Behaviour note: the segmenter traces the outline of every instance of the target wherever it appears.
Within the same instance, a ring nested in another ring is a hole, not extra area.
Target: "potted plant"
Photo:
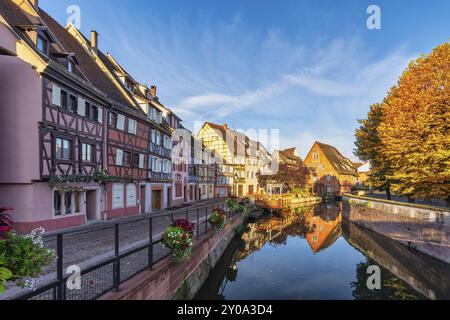
[[[13,228],[13,221],[11,217],[3,212],[14,210],[11,208],[0,208],[0,293],[5,290],[5,284],[9,281],[13,281],[21,288],[27,287],[34,290],[38,282],[37,278],[42,273],[43,269],[55,259],[56,255],[53,250],[45,248],[43,240],[44,229],[40,228],[33,230],[29,235],[19,235]]]
[[[168,226],[163,236],[163,245],[171,250],[172,260],[176,263],[180,263],[185,261],[189,259],[191,255],[193,243],[193,237],[194,233],[195,225],[185,220],[176,220],[172,225]]]
[[[8,269],[11,272],[8,279],[15,282],[19,287],[23,288],[27,287],[34,290],[38,282],[38,278],[44,268],[50,264],[56,257],[54,250],[49,249],[44,246],[43,239],[43,235],[45,231],[42,227],[34,230],[29,234],[24,236],[18,234],[13,230],[9,231],[4,239],[0,240],[0,267]]]
[[[226,214],[224,210],[220,209],[214,209],[211,215],[208,220],[211,225],[212,225],[215,231],[220,232],[224,227],[226,223]]]

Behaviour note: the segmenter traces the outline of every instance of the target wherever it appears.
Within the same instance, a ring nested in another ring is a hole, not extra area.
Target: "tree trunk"
[[[386,191],[386,196],[387,200],[391,200],[391,193],[390,186],[387,186]]]

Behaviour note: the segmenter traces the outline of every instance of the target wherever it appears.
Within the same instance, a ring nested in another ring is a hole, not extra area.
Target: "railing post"
[[[57,276],[58,284],[56,292],[56,299],[59,300],[63,300],[65,295],[64,292],[63,270],[63,234],[57,234]]]
[[[197,233],[196,231],[197,241],[199,238],[199,214],[200,208],[197,208],[197,222],[196,227]]]
[[[115,246],[115,260],[113,266],[113,281],[114,289],[115,291],[119,291],[120,279],[120,258],[119,253],[120,255],[119,248],[119,224],[115,222],[115,228],[114,230],[115,238],[114,242]]]
[[[208,226],[208,206],[206,206],[205,209],[206,209],[205,220],[205,236],[208,232],[208,228],[207,230]]]
[[[148,260],[149,268],[151,271],[153,264],[153,234],[152,229],[153,225],[152,218],[151,216],[149,219],[149,239],[148,256]]]

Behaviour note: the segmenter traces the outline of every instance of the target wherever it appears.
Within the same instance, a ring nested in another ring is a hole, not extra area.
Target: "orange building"
[[[306,234],[306,239],[314,253],[316,253],[329,247],[341,236],[341,228],[342,216],[338,207],[334,207],[331,209],[327,209],[326,212],[319,215],[314,214],[314,212],[308,213],[305,216],[309,226],[311,231]]]
[[[335,147],[325,144],[316,141],[304,161],[305,165],[311,170],[310,184],[314,193],[321,195],[340,195],[351,190],[358,180],[358,173],[352,161],[351,161],[340,153]]]

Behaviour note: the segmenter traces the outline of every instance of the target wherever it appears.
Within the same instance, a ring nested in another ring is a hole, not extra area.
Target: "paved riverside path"
[[[223,198],[204,201],[199,201],[190,206],[178,209],[171,209],[161,210],[152,214],[143,214],[138,216],[121,218],[107,221],[101,221],[77,227],[60,230],[46,234],[44,238],[44,243],[46,247],[56,250],[56,237],[57,233],[63,233],[63,263],[64,271],[70,265],[78,265],[83,270],[114,256],[114,225],[119,222],[119,247],[121,253],[149,242],[149,218],[152,217],[152,229],[154,241],[161,239],[162,234],[171,221],[172,213],[174,219],[185,219],[187,214],[190,221],[197,223],[197,212],[199,212],[200,229],[199,233],[203,234],[208,224],[204,224],[207,208],[210,215],[213,206],[221,205],[225,202]],[[110,266],[105,266],[105,270],[100,269],[81,278],[84,286],[90,285],[95,288],[93,292],[86,293],[74,292],[79,295],[71,298],[76,299],[84,299],[88,298],[110,284],[112,271]],[[121,279],[127,278],[148,262],[148,252],[144,250],[125,258],[121,266]],[[56,260],[50,266],[45,269],[40,281],[43,284],[56,280]],[[0,296],[0,300],[14,298],[26,292],[14,286],[9,286],[7,292]],[[153,260],[155,261],[168,252],[161,244],[154,244]]]

